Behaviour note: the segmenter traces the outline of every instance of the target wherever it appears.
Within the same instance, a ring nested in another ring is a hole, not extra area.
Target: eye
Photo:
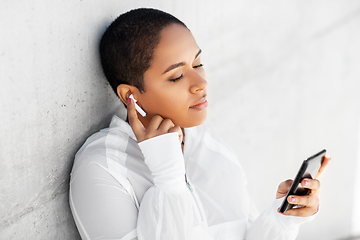
[[[173,79],[169,79],[171,80],[169,81],[176,82],[182,78],[183,76],[183,75],[182,73],[179,77]]]
[[[203,64],[200,64],[195,66],[192,68],[196,68],[203,67]]]

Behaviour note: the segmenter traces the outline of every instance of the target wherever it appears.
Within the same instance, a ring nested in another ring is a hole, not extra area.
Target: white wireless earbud
[[[133,94],[132,94],[128,97],[130,98],[134,101],[135,105],[135,108],[139,113],[140,114],[144,117],[146,116],[146,112],[138,106],[137,102],[136,104],[137,100],[133,97]]]

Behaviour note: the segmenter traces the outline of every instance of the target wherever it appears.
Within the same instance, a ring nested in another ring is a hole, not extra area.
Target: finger
[[[173,122],[169,119],[164,119],[158,129],[158,130],[161,134],[168,133],[171,128],[175,126]]]
[[[305,178],[301,181],[301,185],[305,188],[311,189],[313,191],[311,192],[316,191],[320,188],[320,181],[316,179],[313,179]]]
[[[293,181],[294,180],[289,179],[285,181],[279,184],[279,185],[276,196],[277,199],[282,197],[285,196],[290,188]]]
[[[179,126],[175,126],[171,128],[170,128],[168,132],[170,133],[171,132],[177,132],[178,134],[180,143],[182,142],[183,138],[183,134],[182,130]]]
[[[157,131],[164,119],[159,115],[154,115],[151,120],[147,129],[148,133],[151,135],[157,135],[156,133]]]
[[[320,169],[319,169],[315,178],[317,178],[323,171],[331,159],[332,158],[328,155],[324,155],[321,166],[320,165]]]
[[[301,208],[293,208],[289,210],[282,214],[284,215],[300,217],[308,217],[313,215],[318,211],[318,207],[314,207],[310,208],[308,207],[305,207]]]
[[[308,195],[302,196],[290,195],[289,197],[288,195],[287,201],[291,204],[300,205],[306,207],[311,207],[318,206],[319,202],[319,199],[317,195]]]
[[[136,112],[135,107],[134,101],[130,98],[128,98],[127,107],[128,117],[129,123],[135,135],[138,139],[139,141],[139,137],[145,129],[143,125],[140,120],[139,120]]]

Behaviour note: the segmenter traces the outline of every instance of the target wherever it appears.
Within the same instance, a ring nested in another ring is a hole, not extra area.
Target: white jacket
[[[238,160],[222,143],[211,135],[204,125],[185,129],[185,143],[183,153],[176,133],[166,134],[138,143],[130,125],[114,115],[110,127],[90,136],[76,155],[70,182],[70,205],[78,229],[83,239],[115,239],[128,240],[133,239],[186,240],[217,239],[221,240],[244,239],[250,240],[275,239],[291,240],[296,238],[300,224],[311,220],[313,216],[308,218],[292,217],[281,215],[277,211],[282,199],[275,200],[271,207],[258,216],[257,210],[249,198],[246,188],[246,180]]]

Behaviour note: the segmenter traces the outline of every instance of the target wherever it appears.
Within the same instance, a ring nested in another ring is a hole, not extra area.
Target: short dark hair
[[[173,23],[180,24],[186,27],[184,23],[172,15],[156,9],[140,8],[124,13],[114,20],[104,33],[100,42],[100,56],[102,66],[105,76],[116,94],[117,88],[120,84],[127,84],[132,85],[138,88],[140,92],[145,90],[143,79],[144,73],[150,66],[154,50],[160,40],[160,33],[163,28]]]

